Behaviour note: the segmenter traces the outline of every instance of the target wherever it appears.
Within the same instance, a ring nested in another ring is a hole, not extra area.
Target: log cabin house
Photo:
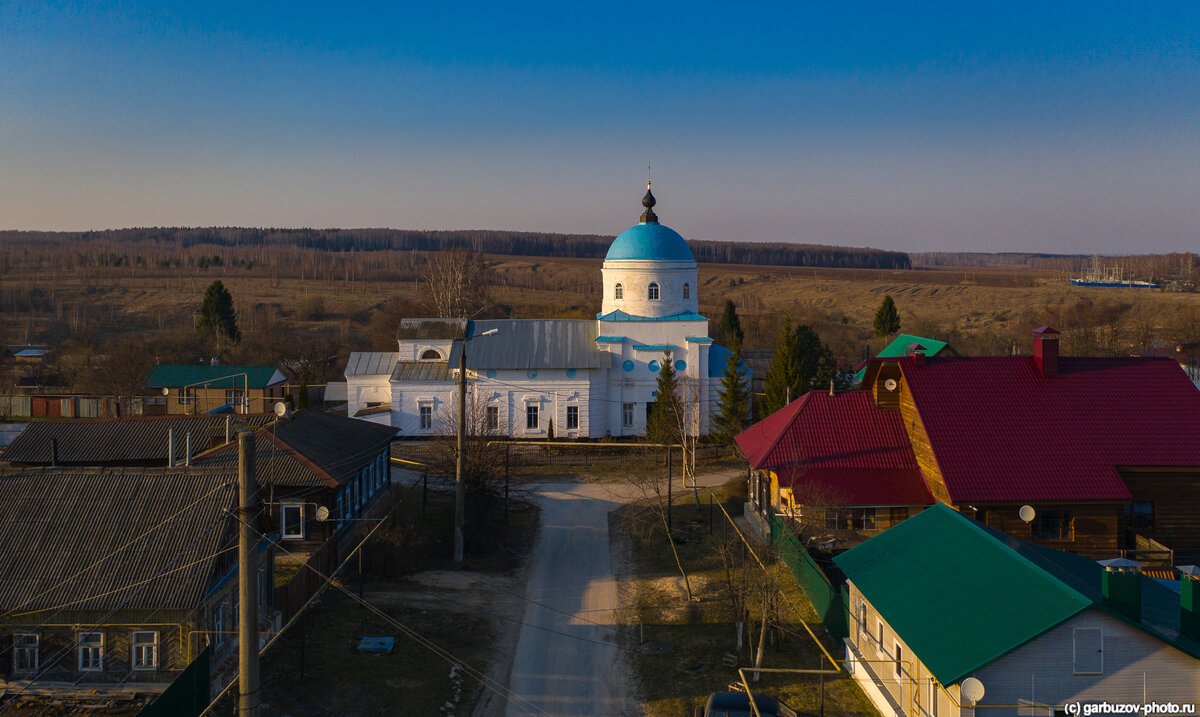
[[[205,365],[162,365],[155,366],[142,385],[144,415],[197,415],[222,411],[241,414],[270,413],[277,402],[283,400],[287,391],[287,379],[279,369],[271,366]]]
[[[1057,331],[1045,326],[1034,331],[1034,356],[929,357],[918,343],[903,357],[870,360],[858,389],[834,396],[812,392],[736,437],[750,464],[752,501],[759,510],[791,514],[787,490],[830,495],[850,483],[881,483],[883,468],[906,468],[892,480],[909,487],[915,475],[907,462],[909,454],[933,499],[1014,537],[1098,558],[1131,555],[1147,563],[1195,562],[1200,551],[1200,393],[1173,359],[1149,357],[1059,357]],[[868,473],[856,475],[845,470],[876,454],[892,462],[872,464]],[[1024,504],[1035,510],[1028,523],[1019,516]],[[824,464],[832,470],[814,473],[803,467]],[[894,445],[897,426],[907,446]],[[817,407],[846,405],[823,414]]]

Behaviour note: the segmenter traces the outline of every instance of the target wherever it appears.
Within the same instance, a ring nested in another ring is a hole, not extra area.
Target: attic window
[[[441,360],[442,358],[441,354],[437,350],[433,349],[426,349],[420,356],[420,360]]]

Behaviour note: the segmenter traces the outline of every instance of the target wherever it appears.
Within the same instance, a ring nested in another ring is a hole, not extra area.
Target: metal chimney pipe
[[[192,432],[188,431],[186,435],[185,446],[185,466],[190,467],[190,461],[192,453]]]
[[[167,467],[174,467],[175,463],[174,461],[175,451],[175,437],[173,428],[169,428],[168,433],[168,454]]]

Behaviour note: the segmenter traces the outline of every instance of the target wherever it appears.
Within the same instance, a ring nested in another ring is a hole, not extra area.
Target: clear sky
[[[33,3],[0,0],[0,229],[58,229],[211,225],[505,229],[616,234],[637,220],[649,161],[661,220],[692,239],[793,241],[916,250],[1101,252],[1200,251],[1200,2],[900,3],[517,3],[391,2],[375,5],[152,0]]]

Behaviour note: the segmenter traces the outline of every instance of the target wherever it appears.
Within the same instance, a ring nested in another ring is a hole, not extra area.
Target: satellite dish
[[[977,703],[984,697],[985,691],[984,686],[981,681],[973,677],[970,677],[962,681],[960,688],[960,695],[973,705]]]
[[[287,404],[281,401],[276,403],[274,406],[274,412],[277,417],[281,419],[289,417],[290,410]]]
[[[168,396],[169,394],[169,388],[165,386],[161,388],[161,392],[163,396]]]
[[[884,386],[887,391],[895,391],[898,385],[896,380],[890,378],[884,381]]]
[[[319,506],[316,511],[316,519],[321,522],[323,522],[327,520],[329,516],[329,509],[325,506]]]
[[[1036,517],[1036,511],[1031,505],[1023,505],[1019,510],[1019,516],[1025,523],[1029,523]]]

